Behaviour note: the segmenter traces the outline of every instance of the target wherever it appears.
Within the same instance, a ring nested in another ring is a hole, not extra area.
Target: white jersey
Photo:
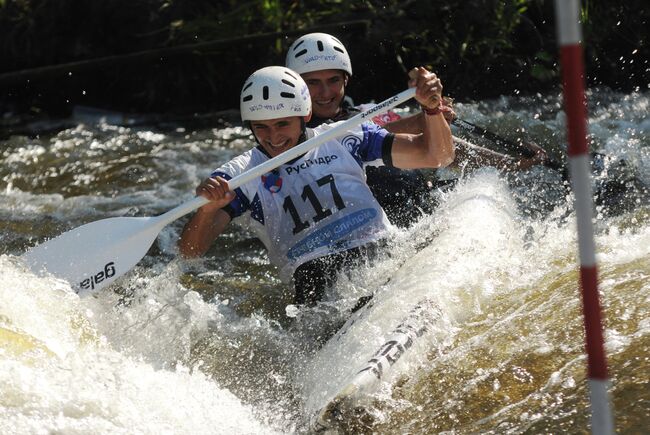
[[[371,123],[366,123],[343,134],[339,138],[331,140],[255,180],[249,182],[235,189],[236,197],[226,209],[233,218],[248,213],[251,226],[268,250],[270,261],[279,268],[281,280],[288,281],[297,267],[315,258],[357,247],[379,239],[390,224],[383,210],[373,196],[365,181],[364,164],[378,165],[391,164],[390,155],[393,135]],[[268,160],[270,156],[259,146],[231,160],[213,172],[212,176],[220,176],[228,180]],[[307,130],[308,136],[316,135],[335,127],[337,123]]]

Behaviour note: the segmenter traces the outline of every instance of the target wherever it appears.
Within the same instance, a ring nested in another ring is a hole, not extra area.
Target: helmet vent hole
[[[282,82],[283,83],[287,85],[295,88],[295,85],[291,82],[289,80],[283,79]]]
[[[289,76],[295,80],[299,79],[297,78],[299,77],[291,72],[287,71],[285,71],[285,74]]]
[[[253,99],[253,96],[249,94],[250,95],[244,96],[242,100],[245,102],[250,101]]]
[[[334,45],[333,49],[341,53],[344,53],[344,50],[339,47],[335,46]]]
[[[318,41],[317,43],[318,51],[324,51],[324,49],[322,41]]]
[[[281,92],[280,95],[285,98],[295,98],[295,94],[287,92]]]
[[[304,44],[305,41],[303,40],[301,40],[298,44],[297,43],[293,49],[293,51],[296,51],[298,48],[299,47],[303,44]]]
[[[269,90],[268,86],[264,86],[262,90],[262,95],[264,100],[268,100],[269,96]]]
[[[303,55],[307,53],[307,50],[305,49],[301,50],[300,52],[296,53],[295,58],[298,58]]]
[[[250,83],[246,84],[242,90],[242,92],[251,87],[253,84],[252,82],[248,82]]]

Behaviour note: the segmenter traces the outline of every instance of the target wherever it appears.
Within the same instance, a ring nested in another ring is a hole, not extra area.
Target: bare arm
[[[432,115],[423,114],[412,118],[419,118],[420,124],[419,130],[421,134],[396,134],[392,149],[393,166],[404,169],[425,168],[435,168],[447,166],[454,160],[455,155],[453,142],[450,128],[442,113]],[[416,99],[424,109],[436,109],[441,103],[442,84],[436,75],[419,66],[408,73],[411,78],[411,84],[416,86]]]
[[[423,124],[424,113],[423,112],[412,115],[395,120],[385,124],[383,128],[394,134],[418,134],[422,132],[421,128]]]
[[[186,224],[178,244],[179,249],[183,257],[188,258],[194,258],[204,255],[214,241],[225,229],[231,220],[229,215],[221,209],[216,210],[212,213],[203,211],[199,209],[189,222]]]
[[[230,215],[221,209],[234,199],[234,192],[230,191],[228,185],[227,181],[219,177],[205,179],[196,189],[196,193],[210,200],[210,202],[199,209],[183,229],[178,245],[181,255],[187,258],[193,258],[201,256],[206,252],[214,241],[225,229],[231,220]]]

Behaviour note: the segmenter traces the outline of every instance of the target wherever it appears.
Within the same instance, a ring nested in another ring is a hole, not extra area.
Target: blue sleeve
[[[250,208],[250,202],[243,192],[240,188],[236,188],[235,191],[236,196],[230,203],[223,208],[224,211],[230,215],[231,219],[233,219],[240,216]],[[224,172],[217,170],[211,173],[210,177],[214,177],[218,176],[228,181],[233,178],[230,175]]]
[[[391,152],[394,135],[373,123],[365,123],[361,125],[363,137],[360,143],[358,143],[356,149],[351,150],[352,155],[363,162],[371,162],[379,160],[383,161],[384,165],[388,166],[392,166]]]

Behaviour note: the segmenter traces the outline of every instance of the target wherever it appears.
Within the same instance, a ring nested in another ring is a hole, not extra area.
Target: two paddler
[[[228,186],[228,180],[314,136],[324,133],[337,124],[325,124],[312,128],[306,127],[313,115],[313,107],[307,84],[298,73],[287,68],[274,66],[258,70],[245,81],[240,98],[241,118],[253,132],[257,146],[222,165],[197,187],[196,193],[211,201],[198,210],[184,228],[179,243],[180,252],[186,257],[202,256],[233,219],[246,215],[256,234],[265,245],[271,262],[279,269],[281,279],[294,282],[296,304],[313,304],[322,298],[324,290],[333,284],[339,272],[367,259],[381,242],[391,225],[384,211],[368,187],[364,170],[365,165],[381,165],[404,169],[444,167],[454,161],[454,147],[450,128],[441,111],[442,83],[435,74],[422,67],[409,71],[410,85],[416,88],[416,99],[426,115],[420,117],[420,134],[392,133],[373,123],[365,123],[281,166],[275,170],[232,191]]]

